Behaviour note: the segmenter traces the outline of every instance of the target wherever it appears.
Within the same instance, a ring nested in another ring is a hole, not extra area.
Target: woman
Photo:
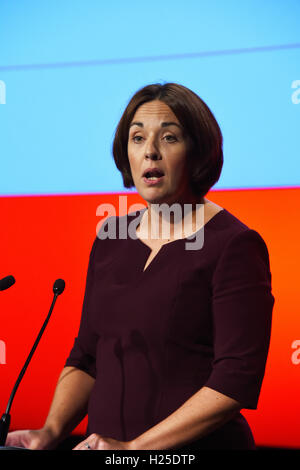
[[[93,245],[90,257],[80,329],[59,380],[50,410],[42,430],[10,432],[7,444],[36,448],[53,448],[78,424],[88,411],[89,420],[87,438],[74,448],[80,450],[109,449],[255,449],[255,444],[249,425],[239,411],[243,408],[256,409],[268,353],[273,305],[268,250],[261,236],[223,208],[204,198],[208,191],[219,179],[223,163],[221,131],[212,113],[203,101],[190,90],[180,85],[169,83],[145,86],[132,97],[118,125],[113,146],[113,152],[117,168],[121,171],[125,187],[135,187],[148,206],[140,212],[106,220]],[[111,223],[128,227],[127,237],[109,237]],[[162,230],[164,223],[171,229],[167,237]],[[168,211],[174,204],[177,210],[175,215]],[[187,248],[193,239],[197,246]]]

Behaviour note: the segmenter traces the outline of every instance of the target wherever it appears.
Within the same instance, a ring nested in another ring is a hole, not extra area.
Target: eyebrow
[[[163,122],[161,123],[161,127],[167,127],[173,125],[174,125],[181,129],[181,127],[178,123],[170,121],[171,122]],[[135,125],[139,126],[140,127],[144,127],[143,123],[142,122],[138,122],[137,121],[130,123],[130,127],[131,127]]]

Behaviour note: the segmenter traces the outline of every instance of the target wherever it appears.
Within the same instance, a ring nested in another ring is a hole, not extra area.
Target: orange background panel
[[[0,293],[0,414],[4,413],[11,390],[47,314],[53,297],[52,288],[55,279],[60,277],[66,280],[66,290],[58,299],[48,326],[18,390],[11,411],[12,418],[11,429],[42,427],[50,405],[57,379],[71,348],[79,326],[88,258],[92,243],[96,235],[96,225],[108,215],[96,216],[97,206],[106,203],[113,204],[117,214],[124,215],[133,203],[145,204],[138,194],[126,194],[128,207],[119,211],[119,193],[77,196],[7,197],[0,198],[1,220],[0,243],[0,278],[10,274],[15,276],[16,284],[8,290]],[[273,292],[275,299],[270,350],[263,385],[257,411],[242,410],[252,428],[257,445],[300,448],[300,437],[297,419],[300,415],[299,387],[300,383],[300,350],[291,348],[293,342],[300,339],[299,300],[297,295],[299,278],[298,272],[299,260],[299,188],[284,188],[280,189],[210,191],[207,198],[227,209],[250,227],[258,231],[266,242],[269,250]],[[85,433],[86,419],[76,428],[76,433]],[[293,352],[298,361],[292,361]]]

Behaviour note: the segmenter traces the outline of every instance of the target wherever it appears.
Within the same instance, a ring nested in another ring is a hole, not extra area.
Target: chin
[[[170,202],[170,198],[169,198],[165,196],[158,196],[156,197],[143,197],[144,200],[149,204],[163,204],[165,203],[171,205],[175,202],[174,201]]]

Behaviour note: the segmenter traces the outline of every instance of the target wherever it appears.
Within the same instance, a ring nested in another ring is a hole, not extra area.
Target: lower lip
[[[143,177],[143,181],[149,186],[153,186],[159,184],[162,180],[164,176],[162,176],[160,177],[155,180],[150,180],[145,177]]]

